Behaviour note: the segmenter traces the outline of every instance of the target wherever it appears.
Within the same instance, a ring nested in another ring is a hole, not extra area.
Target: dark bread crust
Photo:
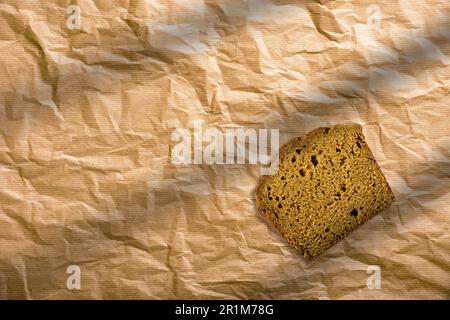
[[[361,125],[355,124],[340,124],[335,126],[318,128],[304,136],[292,140],[280,148],[280,167],[275,175],[262,177],[256,189],[256,206],[261,215],[285,238],[288,243],[308,259],[315,258],[371,218],[391,205],[396,199],[364,138]]]

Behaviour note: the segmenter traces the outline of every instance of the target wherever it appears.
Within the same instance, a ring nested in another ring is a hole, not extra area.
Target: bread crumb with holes
[[[305,136],[294,139],[281,147],[279,169],[274,175],[263,177],[256,189],[256,204],[259,211],[280,233],[290,245],[300,252],[307,259],[312,259],[322,254],[329,248],[374,216],[389,207],[394,201],[395,197],[365,140],[361,126],[357,124],[340,124],[334,126],[318,128]]]

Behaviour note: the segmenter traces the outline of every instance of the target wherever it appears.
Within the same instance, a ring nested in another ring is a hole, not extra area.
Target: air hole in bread
[[[318,162],[317,157],[316,155],[312,155],[311,157],[311,161],[315,168],[317,166]]]
[[[350,214],[355,218],[358,216],[358,211],[355,207],[351,212]]]

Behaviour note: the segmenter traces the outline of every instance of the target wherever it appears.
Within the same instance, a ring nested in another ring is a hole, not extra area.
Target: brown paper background
[[[450,60],[450,6],[446,0],[375,1],[230,0],[115,0],[78,0],[82,13],[81,31],[66,29],[66,9],[71,1],[1,0],[0,11],[0,298],[56,299],[61,298],[211,298],[276,299],[396,298],[450,298],[450,110],[449,106]],[[253,191],[259,177],[259,165],[214,166],[202,165],[175,166],[169,160],[170,136],[176,127],[187,128],[191,119],[203,119],[209,127],[280,128],[281,143],[323,125],[352,120],[362,124],[368,142],[396,196],[396,203],[311,263],[304,260],[287,245],[255,212]],[[81,266],[81,291],[66,290],[66,267],[73,264]],[[380,291],[366,288],[367,265],[380,265],[382,274]],[[368,27],[367,9],[373,3],[381,9],[381,30]]]

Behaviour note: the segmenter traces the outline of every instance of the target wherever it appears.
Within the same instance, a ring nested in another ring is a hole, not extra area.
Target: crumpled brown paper
[[[450,109],[449,105],[450,63],[450,5],[444,1],[418,0],[414,1],[200,0],[57,0],[5,0],[0,3],[0,298],[56,299],[61,298],[241,298],[245,299],[362,298],[450,298]],[[260,176],[259,165],[175,165],[170,162],[171,134],[177,128],[187,128],[192,119],[202,119],[208,127],[279,128],[282,143],[322,125],[351,121],[362,124],[368,142],[396,196],[395,204],[312,262],[305,261],[259,217],[255,209],[253,191]],[[68,6],[79,5],[81,16],[80,30],[67,28]],[[68,290],[68,266],[79,266],[82,288]],[[380,266],[380,289],[368,289],[369,266]]]

